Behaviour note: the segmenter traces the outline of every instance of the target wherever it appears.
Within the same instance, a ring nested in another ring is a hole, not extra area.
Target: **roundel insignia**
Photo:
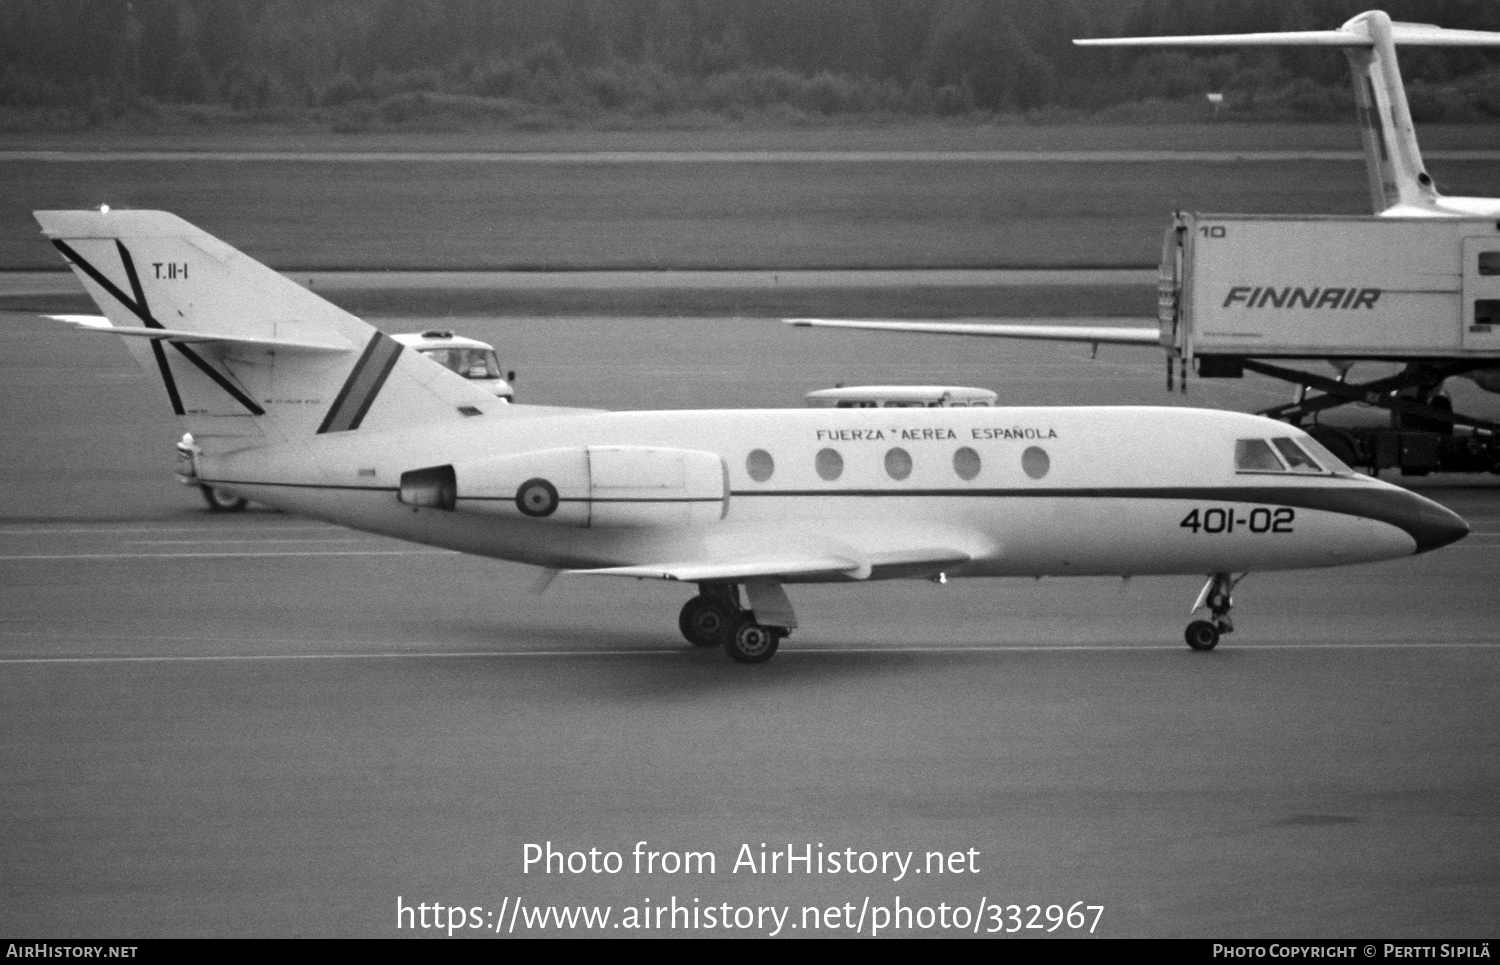
[[[542,478],[533,478],[522,483],[517,489],[516,504],[520,512],[527,516],[539,518],[549,516],[557,509],[559,502],[558,492],[550,482]]]

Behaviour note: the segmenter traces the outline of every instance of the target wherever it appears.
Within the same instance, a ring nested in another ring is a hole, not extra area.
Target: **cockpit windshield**
[[[1271,441],[1291,472],[1312,473],[1323,473],[1322,467],[1297,445],[1295,441],[1289,438],[1275,438]]]
[[[1262,439],[1241,439],[1236,441],[1235,450],[1235,467],[1237,472],[1283,472],[1287,470],[1267,441]]]
[[[1325,448],[1309,437],[1305,438],[1278,437],[1270,439],[1240,439],[1235,442],[1235,469],[1242,473],[1335,474],[1349,474],[1353,471]]]
[[[1319,460],[1323,467],[1328,471],[1335,474],[1354,474],[1354,470],[1315,439],[1310,436],[1296,440],[1298,445]]]

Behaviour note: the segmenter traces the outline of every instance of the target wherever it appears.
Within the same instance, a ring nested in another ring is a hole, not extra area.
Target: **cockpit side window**
[[[1297,473],[1323,473],[1323,468],[1292,439],[1283,437],[1272,439],[1272,444],[1285,461],[1292,472]]]
[[[1296,441],[1299,446],[1320,461],[1323,467],[1331,473],[1343,475],[1353,475],[1355,471],[1315,439],[1308,437]]]
[[[1235,445],[1235,467],[1237,472],[1286,472],[1285,468],[1268,442],[1262,439],[1239,439]]]

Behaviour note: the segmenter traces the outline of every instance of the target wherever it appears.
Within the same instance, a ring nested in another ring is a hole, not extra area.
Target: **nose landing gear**
[[[1216,647],[1222,634],[1232,633],[1234,629],[1229,613],[1232,606],[1232,590],[1248,573],[1235,577],[1228,573],[1217,573],[1210,576],[1190,611],[1194,613],[1207,606],[1213,620],[1194,620],[1187,626],[1184,637],[1187,643],[1193,650],[1208,651]]]

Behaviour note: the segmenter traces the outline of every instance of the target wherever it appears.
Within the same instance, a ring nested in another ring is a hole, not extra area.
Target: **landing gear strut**
[[[679,616],[679,627],[684,637],[695,646],[705,647],[723,645],[728,656],[741,664],[766,662],[775,654],[781,641],[796,624],[789,602],[779,583],[768,581],[751,581],[744,584],[752,609],[740,605],[740,585],[728,583],[699,583],[700,593],[685,604]]]
[[[1194,612],[1207,606],[1213,620],[1194,620],[1187,626],[1184,637],[1187,643],[1193,650],[1206,651],[1214,649],[1222,635],[1233,632],[1234,628],[1229,613],[1233,605],[1232,590],[1248,573],[1235,578],[1231,574],[1221,572],[1210,576],[1190,612]]]

